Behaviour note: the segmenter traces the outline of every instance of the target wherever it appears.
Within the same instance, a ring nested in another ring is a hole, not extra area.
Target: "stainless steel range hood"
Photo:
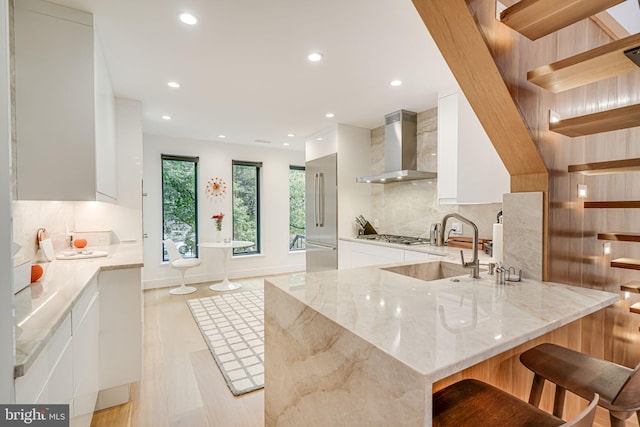
[[[405,181],[424,179],[436,179],[437,173],[417,170],[417,113],[404,110],[399,110],[385,116],[385,139],[384,143],[385,157],[385,172],[381,174],[356,178],[357,183],[378,183],[382,184]]]

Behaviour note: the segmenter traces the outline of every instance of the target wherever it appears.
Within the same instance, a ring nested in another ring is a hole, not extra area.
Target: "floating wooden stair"
[[[551,131],[571,137],[582,136],[640,126],[640,104],[636,104],[610,110],[603,111],[587,115],[561,120],[554,123],[550,123],[549,128]]]
[[[579,173],[585,175],[599,175],[632,172],[640,171],[640,158],[634,158],[632,159],[628,159],[590,163],[575,165],[568,165],[568,173]]]
[[[597,233],[597,239],[600,240],[623,241],[628,242],[640,242],[640,234],[636,233]]]
[[[636,281],[632,281],[624,284],[620,287],[621,291],[636,293],[640,293],[640,282]]]
[[[611,261],[610,265],[613,267],[627,269],[640,270],[640,259],[632,258],[619,258]]]
[[[629,72],[639,70],[638,66],[623,53],[633,48],[640,46],[640,34],[635,34],[608,44],[550,64],[542,66],[528,72],[527,77],[528,81],[551,92],[556,93],[581,86]]]
[[[535,40],[546,35],[591,16],[608,8],[620,3],[625,0],[522,0],[501,12],[500,21],[530,39]]]
[[[640,208],[640,201],[593,201],[591,202],[584,202],[584,208]]]
[[[640,314],[640,302],[639,302],[630,306],[630,312],[638,314]]]

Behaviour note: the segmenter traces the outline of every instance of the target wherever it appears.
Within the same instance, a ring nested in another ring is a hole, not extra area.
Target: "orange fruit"
[[[85,239],[75,239],[74,242],[74,246],[77,248],[84,248],[87,244],[87,240]]]
[[[31,266],[31,283],[38,281],[42,276],[44,271],[42,266],[38,264],[35,264]]]

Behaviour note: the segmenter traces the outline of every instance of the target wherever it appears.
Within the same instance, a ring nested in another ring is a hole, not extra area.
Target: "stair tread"
[[[590,201],[588,202],[584,202],[584,208],[640,208],[640,201]]]
[[[622,232],[607,232],[605,233],[598,233],[596,237],[600,240],[628,241],[629,242],[640,242],[640,233]]]
[[[549,130],[571,137],[583,136],[640,126],[640,103],[581,116],[565,119],[549,124]]]
[[[639,302],[630,306],[630,312],[638,314],[640,314],[640,302]]]
[[[599,47],[550,64],[544,65],[528,72],[527,77],[528,81],[554,93],[560,92],[633,71],[638,70],[637,65],[626,56],[624,52],[640,45],[640,34],[635,34]]]
[[[630,158],[632,159],[627,159],[607,161],[572,165],[568,165],[568,172],[573,173],[580,173],[584,175],[594,175],[607,174],[631,172],[640,171],[640,158]]]
[[[618,258],[611,261],[611,267],[622,268],[629,269],[640,270],[640,259],[632,258]]]
[[[640,281],[633,281],[625,283],[620,287],[621,291],[625,291],[629,292],[640,293]]]
[[[592,0],[579,2],[567,0],[522,0],[501,12],[500,21],[531,40],[535,40],[581,20],[587,18],[624,1],[625,0]]]

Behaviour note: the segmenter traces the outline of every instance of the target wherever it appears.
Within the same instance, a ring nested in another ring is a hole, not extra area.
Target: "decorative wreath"
[[[206,189],[207,195],[215,200],[224,198],[226,193],[227,185],[225,181],[222,178],[216,177],[211,179],[207,182]]]

